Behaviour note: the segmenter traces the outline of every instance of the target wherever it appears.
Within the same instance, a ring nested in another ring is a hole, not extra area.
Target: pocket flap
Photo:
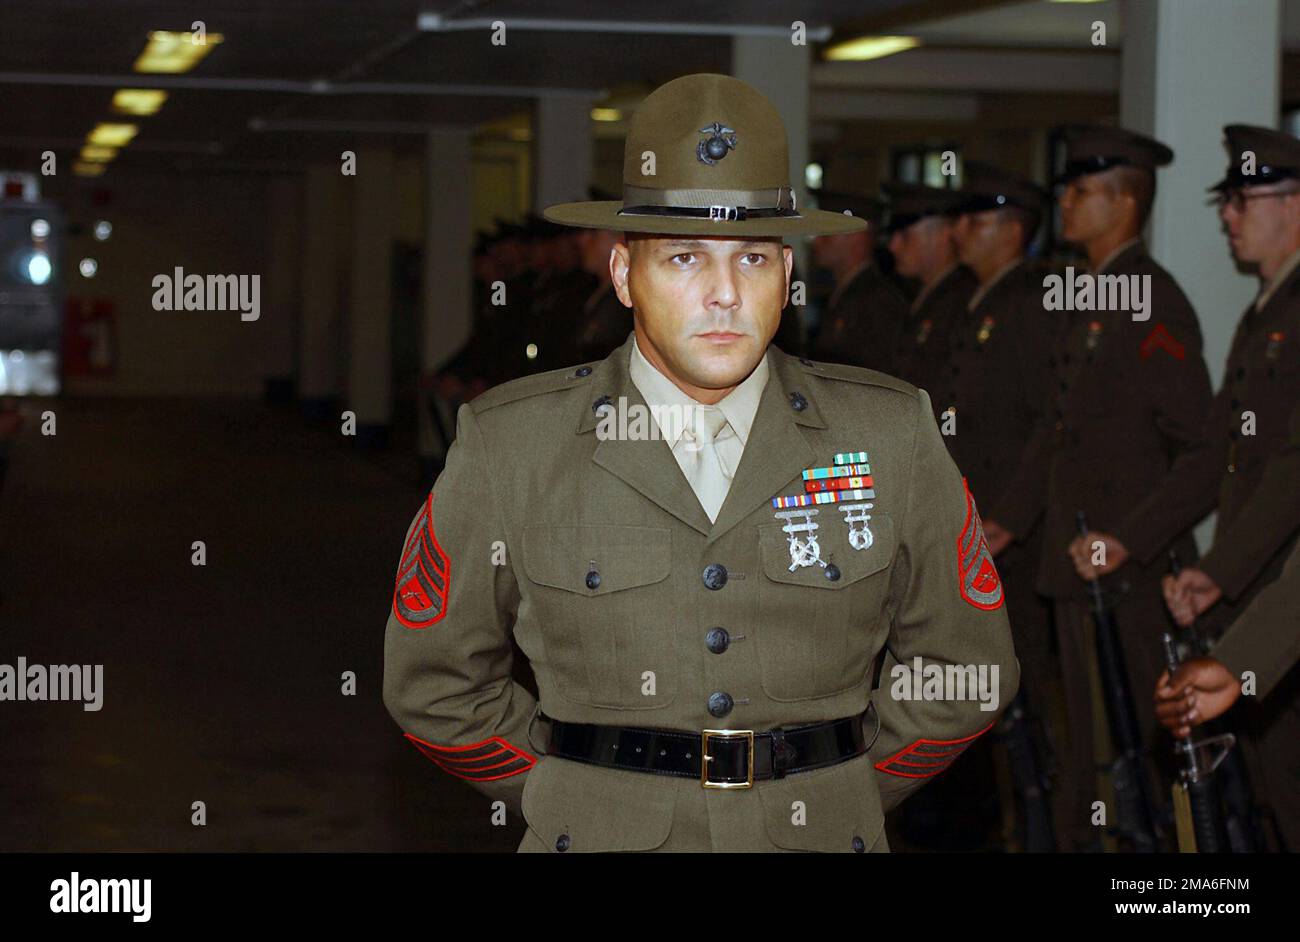
[[[870,544],[860,551],[849,544],[847,525],[842,518],[814,518],[819,525],[816,532],[823,562],[828,559],[828,553],[833,551],[833,561],[841,576],[834,580],[827,578],[827,568],[815,563],[790,569],[792,561],[789,538],[782,525],[769,525],[758,527],[764,572],[769,579],[777,582],[833,590],[841,590],[888,567],[892,561],[896,544],[891,514],[873,512],[865,526],[870,535]]]
[[[799,773],[768,783],[760,789],[765,824],[770,840],[779,847],[791,850],[827,852],[856,852],[855,839],[860,839],[864,852],[876,849],[884,829],[884,816],[872,766],[867,756],[863,755],[831,767],[805,773]]]
[[[657,583],[668,577],[671,564],[671,532],[663,528],[628,526],[528,526],[522,530],[522,553],[524,570],[532,582],[590,596],[605,595],[625,589]],[[595,571],[599,582],[593,590],[588,584],[588,573]]]
[[[567,852],[649,851],[662,845],[668,837],[673,823],[674,792],[672,784],[657,776],[595,766],[546,755],[529,772],[522,798],[522,810],[526,823],[550,852],[556,852],[562,839]]]

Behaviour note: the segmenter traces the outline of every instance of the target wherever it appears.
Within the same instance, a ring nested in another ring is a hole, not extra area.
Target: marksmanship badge
[[[786,521],[783,530],[787,535],[791,560],[789,571],[793,572],[797,567],[806,567],[816,563],[824,568],[828,564],[820,558],[820,548],[816,535],[818,524],[811,519],[820,512],[812,507],[796,510],[775,512],[775,516]],[[806,534],[804,539],[800,540],[800,534]],[[796,522],[796,518],[802,518],[802,522]]]
[[[856,550],[864,550],[870,547],[874,541],[869,522],[872,514],[867,513],[874,505],[868,501],[863,503],[843,504],[837,508],[845,514],[845,521],[848,526],[848,539],[851,546]],[[854,525],[861,524],[860,528]]]

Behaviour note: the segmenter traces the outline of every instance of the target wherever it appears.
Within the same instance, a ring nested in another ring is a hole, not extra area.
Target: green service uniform
[[[1168,477],[1113,530],[1138,563],[1161,563],[1160,551],[1167,538],[1218,508],[1214,545],[1199,565],[1223,591],[1224,600],[1206,616],[1213,629],[1224,627],[1237,617],[1263,588],[1277,579],[1300,533],[1300,340],[1300,267],[1291,270],[1258,310],[1252,303],[1241,316],[1225,367],[1223,385],[1211,404],[1198,443],[1179,457]],[[1268,703],[1255,703],[1235,712],[1234,729],[1241,735],[1252,784],[1260,800],[1272,809],[1291,849],[1300,851],[1300,781],[1294,771],[1300,767],[1300,679],[1291,678]]]
[[[891,279],[870,262],[851,275],[846,284],[836,288],[830,298],[816,338],[812,346],[812,356],[820,360],[891,372],[891,359],[898,336],[908,315],[908,304]]]
[[[461,408],[448,464],[407,531],[385,641],[384,702],[411,742],[436,764],[526,820],[521,851],[885,851],[884,813],[943,769],[990,726],[1016,693],[1019,673],[998,581],[974,505],[946,451],[924,392],[876,372],[795,359],[769,346],[769,376],[724,505],[712,525],[664,440],[597,435],[601,405],[645,406],[628,373],[631,338],[608,358],[592,365],[533,376],[493,389]],[[730,790],[704,789],[700,781],[605,767],[548,755],[548,720],[676,730],[769,729],[862,715],[869,752],[832,766]],[[874,487],[870,545],[856,550],[833,503],[818,509],[821,566],[798,567],[772,498],[804,493],[802,473],[846,452],[866,452]],[[998,694],[994,710],[969,698],[930,698],[895,683],[895,665],[917,666],[982,665]],[[511,679],[512,634],[537,675],[538,700]]]
[[[1289,675],[1300,657],[1300,545],[1291,552],[1278,579],[1264,588],[1214,647],[1212,655],[1239,677],[1248,670],[1255,675],[1255,696],[1261,701],[1269,699]],[[1290,775],[1292,803],[1297,799],[1297,786],[1300,782],[1300,766],[1292,760],[1284,771]]]
[[[894,351],[887,371],[933,394],[943,384],[948,334],[963,317],[967,304],[977,287],[977,279],[966,266],[956,265],[915,298],[901,328],[894,334]],[[936,395],[932,395],[935,405],[939,406]]]
[[[1070,737],[1064,748],[1059,817],[1071,826],[1061,839],[1089,844],[1097,833],[1090,823],[1092,803],[1099,798],[1095,776],[1091,667],[1096,645],[1085,582],[1076,573],[1066,547],[1078,535],[1076,513],[1084,510],[1090,529],[1109,532],[1161,484],[1175,456],[1195,444],[1211,396],[1199,325],[1191,305],[1172,277],[1134,240],[1104,265],[1101,274],[1150,278],[1149,320],[1133,320],[1133,311],[1068,311],[1049,362],[1053,372],[1052,403],[1021,455],[1019,467],[988,516],[1016,536],[1031,533],[1041,517],[1043,538],[1037,588],[1053,600]],[[1144,745],[1149,751],[1158,738],[1151,691],[1164,665],[1160,634],[1170,626],[1159,582],[1168,569],[1163,552],[1175,547],[1183,559],[1192,560],[1196,549],[1189,532],[1164,542],[1149,564],[1132,563],[1102,582],[1113,606]]]
[[[1043,270],[1023,258],[984,289],[952,324],[948,340],[948,356],[936,394],[940,425],[953,458],[979,504],[991,508],[1007,497],[1021,449],[1044,419],[1053,383],[1049,360],[1061,320],[1059,313],[1043,310]],[[1036,525],[996,560],[1007,594],[1008,615],[1033,714],[1045,721],[1051,714],[1046,697],[1059,683],[1049,635],[1050,613],[1036,586],[1041,552],[1041,523]],[[952,409],[952,420],[942,414]]]

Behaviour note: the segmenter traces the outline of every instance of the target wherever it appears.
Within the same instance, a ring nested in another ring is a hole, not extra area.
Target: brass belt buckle
[[[724,789],[751,788],[754,781],[754,732],[750,730],[726,730],[706,729],[702,731],[701,748],[701,783],[704,788]],[[709,779],[709,763],[713,758],[709,753],[709,742],[711,738],[732,739],[745,738],[747,742],[747,780],[743,782],[714,782]]]

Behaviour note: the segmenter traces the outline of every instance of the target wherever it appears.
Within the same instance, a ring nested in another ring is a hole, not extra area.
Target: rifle
[[[1024,849],[1028,852],[1055,852],[1057,848],[1048,796],[1050,785],[1033,731],[1033,719],[1029,713],[1023,680],[1020,689],[998,724],[997,732],[1005,747],[1015,790],[1019,797],[1025,818]]]
[[[1197,742],[1188,739],[1175,739],[1174,751],[1180,765],[1179,778],[1172,786],[1172,797],[1175,825],[1179,850],[1184,853],[1216,853],[1222,851],[1224,830],[1214,772],[1235,741],[1232,733]],[[1162,638],[1167,669],[1171,677],[1181,663],[1171,634],[1165,631]],[[1222,752],[1215,758],[1203,763],[1200,751],[1216,745],[1222,745]]]
[[[1089,581],[1090,604],[1096,628],[1096,642],[1099,672],[1104,692],[1106,715],[1116,753],[1111,769],[1117,807],[1117,833],[1130,841],[1137,852],[1157,852],[1160,833],[1142,757],[1142,742],[1138,721],[1113,611],[1105,599],[1099,580],[1095,577]],[[1086,536],[1089,531],[1084,511],[1077,512],[1077,523],[1080,535]]]
[[[1228,851],[1235,853],[1255,853],[1259,844],[1253,814],[1254,806],[1246,770],[1239,751],[1233,749],[1235,736],[1224,729],[1221,720],[1204,724],[1201,729],[1216,734],[1195,744],[1190,739],[1176,742],[1175,750],[1181,761],[1180,780],[1172,786],[1179,847],[1183,852],[1215,852],[1224,850],[1222,838],[1226,833]],[[1193,654],[1210,654],[1212,644],[1194,620],[1190,627]],[[1180,661],[1172,635],[1164,634],[1166,664],[1171,677]],[[1177,553],[1172,549],[1169,554],[1171,572],[1176,578],[1182,570]],[[1202,760],[1200,751],[1221,746],[1221,752],[1207,762]],[[1211,828],[1213,844],[1207,844]],[[1199,778],[1204,785],[1195,787]],[[1190,811],[1191,822],[1185,820]]]

